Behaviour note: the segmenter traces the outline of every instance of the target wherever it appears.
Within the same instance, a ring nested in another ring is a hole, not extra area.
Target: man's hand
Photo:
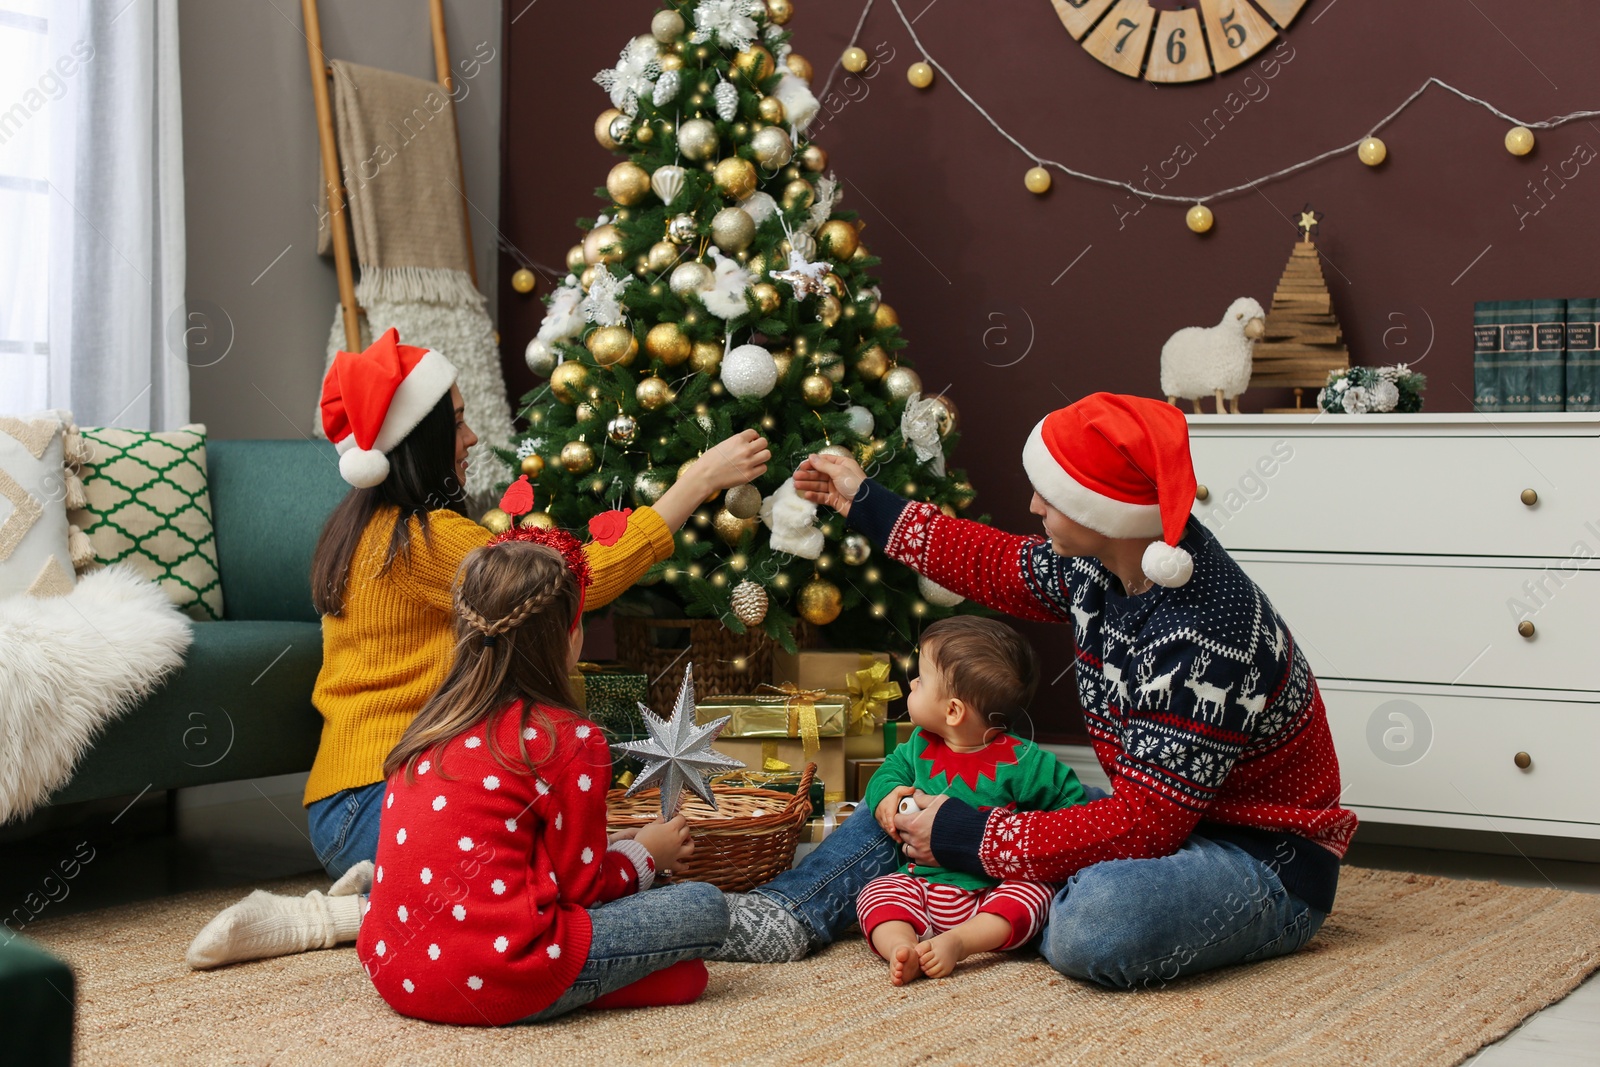
[[[938,809],[946,799],[945,795],[930,796],[918,790],[913,793],[921,811],[896,816],[894,820],[902,846],[901,850],[907,859],[919,864],[931,865],[937,863],[931,851],[931,832]]]
[[[853,459],[828,453],[818,453],[810,456],[796,469],[794,477],[796,491],[811,502],[826,505],[844,516],[848,516],[851,504],[866,476],[859,464]]]
[[[916,793],[915,787],[909,786],[900,786],[895,788],[880,802],[875,811],[876,820],[889,836],[898,843],[902,841],[895,823],[901,800]]]

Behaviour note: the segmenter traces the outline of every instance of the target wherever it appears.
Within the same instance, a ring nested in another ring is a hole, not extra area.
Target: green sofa
[[[349,488],[339,476],[335,449],[325,442],[214,440],[207,444],[207,464],[224,606],[223,621],[193,623],[194,638],[181,669],[143,703],[111,724],[80,762],[71,780],[49,798],[53,805],[309,770],[319,741],[321,721],[310,700],[322,653],[320,626],[310,599],[310,560],[325,519]]]

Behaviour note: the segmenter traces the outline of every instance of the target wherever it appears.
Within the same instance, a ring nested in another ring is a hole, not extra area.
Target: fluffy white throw
[[[181,663],[192,638],[190,625],[156,584],[120,564],[85,575],[67,596],[43,598],[19,595],[0,600],[0,770],[0,824],[28,814],[71,777],[75,765],[104,726],[131,708]]]

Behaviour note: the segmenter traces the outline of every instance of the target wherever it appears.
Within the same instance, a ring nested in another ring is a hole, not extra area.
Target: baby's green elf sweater
[[[1026,811],[1051,811],[1084,803],[1084,790],[1074,771],[1032,742],[1006,733],[975,753],[955,753],[940,736],[915,728],[907,741],[897,746],[869,782],[856,817],[873,818],[878,804],[898,786],[910,785],[930,795],[948,794],[976,808],[1012,807]],[[899,870],[931,882],[975,890],[997,886],[1000,880],[951,869],[907,863]]]

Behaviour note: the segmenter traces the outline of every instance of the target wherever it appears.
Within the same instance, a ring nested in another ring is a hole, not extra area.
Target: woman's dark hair
[[[390,472],[383,482],[372,488],[352,488],[329,516],[319,538],[312,561],[312,599],[318,615],[341,615],[353,557],[365,531],[380,507],[396,506],[399,510],[379,573],[386,574],[396,558],[407,553],[410,543],[409,518],[418,517],[425,542],[429,538],[428,511],[446,509],[465,515],[465,493],[455,476],[456,425],[452,397],[448,392],[388,455]]]

